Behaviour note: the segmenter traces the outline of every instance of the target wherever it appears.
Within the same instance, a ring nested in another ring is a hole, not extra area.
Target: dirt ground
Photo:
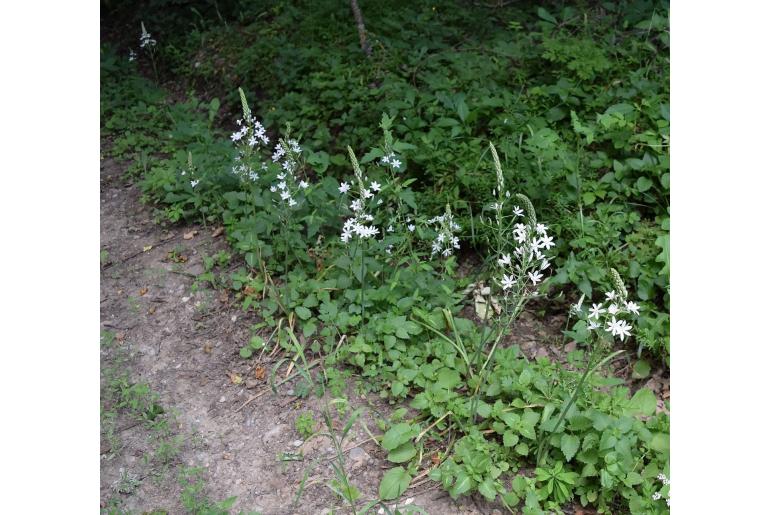
[[[102,348],[102,371],[115,367],[127,370],[133,383],[147,383],[159,396],[159,403],[170,418],[179,446],[158,464],[159,443],[156,433],[103,402],[102,411],[117,411],[115,438],[108,441],[102,436],[101,475],[101,507],[120,507],[112,513],[185,513],[178,475],[189,467],[203,467],[204,493],[215,502],[237,495],[232,512],[272,514],[316,514],[349,512],[327,485],[333,479],[331,442],[319,437],[304,443],[293,423],[299,414],[310,410],[317,422],[329,398],[310,397],[304,400],[293,396],[294,380],[280,386],[278,395],[269,391],[246,406],[241,406],[253,395],[269,389],[264,378],[259,378],[258,368],[270,370],[277,357],[261,362],[240,358],[239,351],[252,335],[251,327],[259,320],[220,292],[205,287],[193,288],[195,276],[203,271],[202,255],[229,249],[223,235],[214,236],[214,228],[194,226],[163,227],[155,223],[152,209],[140,202],[140,190],[124,176],[125,165],[104,158],[101,171],[101,248],[108,253],[101,270],[101,330],[114,335],[114,345]],[[376,499],[380,478],[389,467],[384,453],[358,423],[343,443],[347,471],[365,499]],[[456,502],[426,478],[414,483],[401,498],[398,505],[420,506],[429,514],[494,514],[504,511],[477,498],[464,497]],[[537,342],[558,341],[563,319],[551,321],[549,329],[527,314],[517,330],[516,340],[529,355],[549,355],[555,347],[537,346]],[[350,389],[347,395],[353,408],[364,407],[362,421],[374,435],[380,434],[375,421],[394,409],[375,396],[363,397]],[[306,476],[303,494],[295,505],[294,500]],[[233,373],[245,380],[235,385]],[[125,364],[116,360],[118,355],[126,356]],[[125,478],[133,478],[130,487],[125,487]]]

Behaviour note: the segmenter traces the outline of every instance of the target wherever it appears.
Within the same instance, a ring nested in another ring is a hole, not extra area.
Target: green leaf
[[[437,376],[437,383],[440,387],[445,389],[450,390],[454,389],[461,381],[459,373],[455,370],[446,367],[439,370]]]
[[[563,434],[561,439],[561,443],[560,448],[564,454],[567,462],[571,461],[574,456],[580,447],[580,438],[574,435],[567,434]]]
[[[657,406],[657,400],[653,392],[647,388],[643,388],[638,390],[631,399],[625,411],[627,415],[641,414],[647,416],[654,414]]]
[[[250,347],[246,346],[240,349],[240,356],[245,359],[251,357],[253,353]]]
[[[397,448],[397,447],[411,439],[413,435],[412,427],[409,423],[402,422],[391,427],[384,435],[381,444],[384,449],[391,451]]]
[[[398,466],[385,473],[379,487],[379,497],[384,500],[393,500],[398,498],[408,487],[411,480],[410,474],[402,467]]]
[[[307,308],[303,306],[298,306],[294,310],[298,317],[303,320],[308,320],[311,316],[312,315],[311,311]]]
[[[463,469],[457,475],[456,481],[449,491],[451,497],[455,499],[459,496],[471,490],[473,486],[473,481],[467,474]]]
[[[655,245],[661,249],[661,251],[654,261],[664,263],[664,266],[660,273],[662,275],[669,275],[669,266],[670,262],[669,251],[669,241],[670,237],[669,234],[667,234],[656,237]]]
[[[628,486],[634,486],[642,483],[644,478],[638,473],[633,471],[629,472],[624,482]]]
[[[478,490],[487,500],[492,501],[497,497],[497,493],[494,487],[494,483],[491,478],[486,478],[483,482],[478,485]]]
[[[648,377],[650,372],[651,367],[647,361],[643,360],[638,360],[634,365],[632,373],[632,377],[636,379],[640,379]]]
[[[456,103],[456,107],[457,113],[461,121],[465,122],[465,120],[469,114],[469,110],[465,100],[461,98]]]
[[[519,438],[514,432],[509,430],[503,434],[503,442],[505,447],[511,447],[515,446],[518,442]]]
[[[558,24],[557,20],[545,9],[541,7],[540,6],[537,10],[537,14],[540,18],[553,24],[556,25]]]
[[[670,435],[663,433],[655,433],[652,438],[649,444],[650,448],[658,452],[665,453],[669,451],[670,445]]]
[[[643,176],[638,178],[635,185],[636,189],[640,192],[644,192],[648,190],[652,187],[653,183],[649,178]]]
[[[390,452],[387,457],[388,460],[394,463],[403,463],[408,461],[416,455],[416,449],[412,442],[406,442]]]

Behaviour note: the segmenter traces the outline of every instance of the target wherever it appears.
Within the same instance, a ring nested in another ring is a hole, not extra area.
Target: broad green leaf
[[[455,370],[446,367],[439,370],[437,374],[437,384],[442,388],[449,390],[453,389],[460,384],[461,380],[459,373]]]
[[[491,478],[486,478],[483,482],[478,485],[478,491],[488,500],[493,502],[496,497],[497,493],[494,486],[494,483]]]
[[[398,466],[386,472],[381,481],[379,488],[379,497],[384,500],[393,500],[398,498],[409,486],[411,479],[410,475],[403,467]]]
[[[519,441],[519,437],[513,431],[509,430],[503,434],[503,442],[505,447],[512,447],[516,445]]]
[[[649,363],[645,360],[638,360],[634,365],[632,373],[632,378],[639,379],[648,377],[650,372],[650,367]]]
[[[647,416],[654,414],[657,406],[657,399],[652,391],[646,388],[639,389],[631,399],[625,411],[627,415],[641,414]]]
[[[640,192],[645,192],[652,187],[653,183],[649,178],[643,176],[638,178],[635,185],[636,189]]]
[[[412,427],[409,423],[402,422],[391,427],[384,435],[381,444],[386,450],[392,451],[402,444],[411,439],[413,435]]]
[[[551,23],[555,25],[559,24],[558,23],[555,17],[549,13],[545,8],[539,7],[537,10],[537,15],[542,19]]]
[[[394,463],[403,463],[408,461],[416,455],[416,449],[414,445],[410,442],[406,442],[390,452],[387,457],[388,460]]]
[[[455,499],[459,496],[471,490],[473,486],[474,482],[467,474],[463,469],[458,474],[454,485],[450,488],[449,492],[451,497]]]

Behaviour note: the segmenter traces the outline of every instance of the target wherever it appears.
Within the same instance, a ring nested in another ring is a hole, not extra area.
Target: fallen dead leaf
[[[208,354],[210,354],[211,353],[213,348],[211,343],[208,342],[203,345],[203,351]]]
[[[148,311],[148,315],[152,315],[156,312],[157,306],[151,306],[149,310]]]
[[[220,226],[215,229],[212,234],[212,237],[215,238],[223,234],[224,230],[224,227]]]
[[[153,246],[152,245],[148,245],[143,247],[143,252],[147,252],[153,248]]]
[[[431,456],[431,460],[433,464],[437,466],[441,463],[441,459],[437,452]]]
[[[223,290],[220,293],[219,297],[219,301],[224,304],[228,303],[229,299],[229,295],[227,291]]]
[[[266,370],[264,367],[258,366],[255,370],[255,375],[256,379],[263,382],[266,374]]]
[[[116,334],[116,337],[117,341],[121,342],[125,340],[125,333],[121,332],[120,332]]]
[[[189,232],[183,234],[183,239],[188,240],[192,239],[198,232],[197,230],[193,230]]]
[[[232,454],[228,452],[224,452],[222,458],[225,460],[231,460],[232,458]]]
[[[243,382],[243,378],[238,374],[234,372],[229,372],[228,374],[231,382],[236,385],[238,385],[242,383]]]
[[[146,287],[144,287],[140,289],[138,293],[139,293],[140,296],[144,296],[150,290]]]

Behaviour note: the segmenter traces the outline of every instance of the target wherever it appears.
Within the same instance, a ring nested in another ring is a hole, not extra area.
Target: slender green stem
[[[365,289],[366,285],[365,266],[365,260],[366,256],[365,247],[364,243],[362,241],[361,248],[361,291],[360,295],[361,301],[361,316],[360,327],[363,327],[364,322],[365,308]]]
[[[576,387],[567,403],[563,407],[554,427],[549,433],[554,433],[558,432],[560,426],[579,395],[582,391],[583,386],[589,375],[597,369],[624,351],[618,351],[608,356],[592,367],[591,364],[598,351],[599,346],[595,344],[585,369]],[[547,450],[547,438],[543,436],[538,446],[537,455],[537,462],[539,466]]]

